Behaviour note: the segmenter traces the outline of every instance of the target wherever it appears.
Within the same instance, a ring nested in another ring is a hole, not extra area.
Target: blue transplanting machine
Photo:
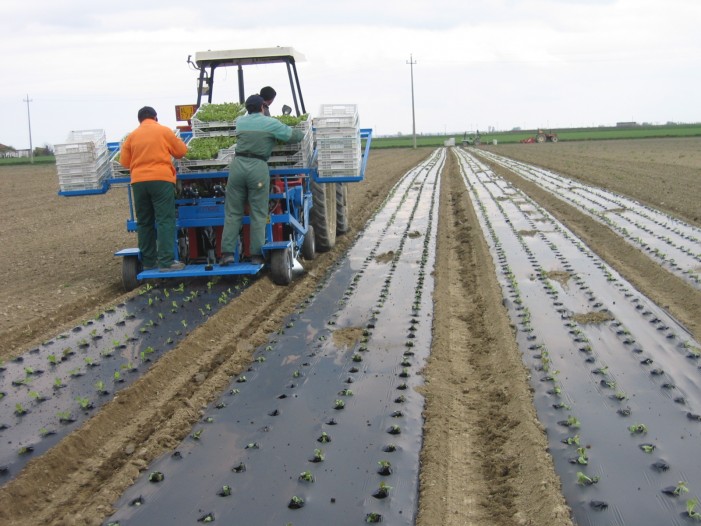
[[[173,241],[176,258],[187,264],[181,271],[142,270],[139,248],[126,248],[115,253],[122,258],[122,279],[125,289],[132,290],[144,279],[256,274],[267,265],[274,283],[285,285],[291,281],[298,256],[310,261],[316,253],[330,250],[335,244],[337,234],[344,234],[348,229],[347,183],[363,181],[372,138],[372,130],[359,128],[357,107],[353,104],[321,104],[319,115],[308,117],[301,91],[296,64],[305,58],[292,48],[273,48],[198,52],[187,61],[197,72],[197,104],[175,107],[179,120],[188,120],[188,126],[179,126],[177,133],[190,146],[197,139],[212,137],[228,137],[235,143],[235,125],[233,121],[205,121],[198,119],[199,110],[212,104],[215,74],[218,68],[235,66],[237,70],[239,103],[243,104],[248,93],[244,89],[243,66],[280,63],[286,66],[296,117],[308,118],[295,124],[305,132],[305,139],[299,145],[277,145],[269,162],[271,178],[270,213],[263,253],[267,263],[257,264],[248,261],[248,226],[251,220],[246,214],[234,265],[219,266],[221,236],[224,220],[224,203],[229,162],[235,154],[235,145],[220,150],[214,159],[183,160],[175,161],[177,176],[176,218],[177,236]],[[129,214],[126,224],[128,232],[135,232],[137,227],[128,173],[118,162],[120,142],[105,142],[105,154],[100,152],[99,130],[72,132],[67,145],[55,145],[61,195],[72,196],[104,193],[114,187],[127,187]],[[89,171],[92,177],[86,176],[85,161],[90,157]],[[289,115],[293,109],[284,105],[283,114]]]

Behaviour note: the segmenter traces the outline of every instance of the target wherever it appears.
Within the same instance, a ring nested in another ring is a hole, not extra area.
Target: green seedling
[[[223,485],[218,494],[218,495],[223,497],[232,495],[232,490],[231,486],[227,485]]]
[[[577,483],[581,485],[587,486],[592,485],[598,482],[599,480],[599,476],[589,477],[587,475],[582,472],[577,472]]]
[[[314,482],[314,478],[311,472],[307,470],[301,473],[300,472],[299,479],[301,481],[310,482]]]
[[[57,363],[57,359],[55,355],[54,354],[50,354],[47,358],[50,365],[55,366]]]
[[[380,460],[382,461],[378,461],[378,463],[379,467],[378,472],[380,475],[387,476],[391,474],[391,465],[390,461],[384,460]]]
[[[21,416],[27,413],[27,410],[24,408],[23,407],[21,403],[16,403],[15,412],[15,413],[17,416]]]
[[[79,397],[76,399],[82,409],[89,409],[93,407],[92,403],[88,398],[84,397]]]
[[[376,498],[385,498],[389,496],[389,493],[392,488],[392,487],[388,485],[384,482],[380,482],[377,491],[372,495]]]
[[[39,429],[39,434],[41,438],[45,437],[50,436],[55,434],[57,432],[47,429],[49,428],[43,427]]]
[[[563,442],[564,442],[568,445],[580,445],[580,439],[579,435],[575,435],[571,437],[567,437]]]
[[[323,443],[327,443],[331,441],[331,439],[329,435],[326,432],[322,432],[321,436],[318,439],[319,442]]]
[[[628,426],[629,431],[633,434],[646,434],[648,430],[647,426],[644,424],[634,424],[630,426]]]
[[[60,378],[56,377],[53,384],[54,389],[56,389],[61,388],[65,386]]]
[[[74,419],[69,411],[61,411],[56,413],[60,423],[70,423],[74,421]]]
[[[353,391],[349,389],[344,389],[339,392],[339,395],[344,396],[353,396]]]
[[[199,440],[204,430],[202,429],[199,430],[195,432],[191,435],[194,440]]]
[[[320,462],[324,461],[325,457],[324,452],[320,449],[315,449],[314,452],[313,462]]]
[[[148,478],[149,482],[151,482],[155,483],[163,481],[165,477],[163,473],[158,471],[155,471],[150,473]]]
[[[686,505],[687,511],[688,516],[693,519],[697,521],[701,521],[701,514],[695,510],[698,503],[698,498],[694,498],[687,501]]]
[[[676,486],[673,492],[674,495],[679,496],[689,491],[688,487],[686,486],[686,482],[682,481],[679,481]]]
[[[345,407],[345,403],[343,400],[337,399],[334,403],[334,409],[340,410],[344,408]]]
[[[304,506],[304,501],[301,497],[293,496],[288,504],[288,507],[292,509],[298,509]]]
[[[657,448],[652,444],[641,444],[639,447],[646,453],[651,454]]]
[[[34,400],[39,403],[43,402],[47,400],[47,398],[36,391],[29,391],[29,396]]]
[[[568,427],[577,428],[579,428],[581,425],[580,421],[575,417],[571,415],[567,418],[566,422]]]
[[[587,465],[588,463],[588,457],[586,452],[586,448],[580,447],[577,450],[578,457],[577,458],[577,464],[583,465]]]

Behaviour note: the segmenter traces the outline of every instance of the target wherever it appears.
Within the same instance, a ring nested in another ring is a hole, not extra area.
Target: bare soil
[[[424,445],[421,455],[420,506],[417,525],[571,525],[547,448],[546,438],[535,416],[530,389],[486,245],[451,155],[442,182],[434,298],[434,341],[423,393],[426,397]],[[211,401],[250,363],[252,351],[316,288],[317,282],[349,245],[398,179],[431,152],[427,149],[377,150],[370,155],[366,182],[350,185],[351,232],[339,239],[335,249],[306,264],[307,273],[288,287],[276,287],[264,276],[162,358],[140,380],[117,395],[89,421],[40,458],[33,459],[18,477],[0,488],[0,524],[98,525],[110,512],[111,505],[154,458],[176,446]],[[0,254],[5,282],[0,294],[0,360],[17,355],[123,298],[120,286],[120,263],[112,252],[135,242],[125,230],[127,203],[125,191],[114,191],[99,197],[65,199],[57,196],[54,167],[0,168],[0,228],[4,247]],[[645,293],[666,306],[698,336],[701,329],[701,295],[649,262],[648,258],[615,237],[607,229],[534,186],[504,171],[507,176],[550,210]],[[658,148],[671,156],[657,162],[670,190],[683,183],[699,185],[699,141],[666,140]],[[580,163],[599,166],[605,175],[614,166],[627,166],[623,142],[583,144]],[[576,144],[522,145],[540,166],[570,161],[558,148],[578,150]],[[698,200],[686,200],[680,195],[671,212],[698,224]],[[633,197],[643,189],[633,168],[614,178]],[[646,175],[649,160],[634,157],[658,141],[630,142],[631,161]],[[593,167],[577,172],[575,161],[565,174],[577,178],[595,177]],[[685,183],[687,170],[696,174],[696,180]],[[354,335],[338,334],[340,344]]]

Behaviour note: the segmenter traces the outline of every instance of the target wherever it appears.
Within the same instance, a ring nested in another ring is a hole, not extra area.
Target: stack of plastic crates
[[[303,168],[309,166],[313,152],[313,133],[310,119],[304,120],[292,128],[300,131],[305,135],[300,143],[281,144],[273,147],[272,154],[268,161],[269,168],[282,169]]]
[[[104,130],[83,130],[70,132],[64,144],[58,144],[54,145],[56,164],[59,181],[60,192],[77,192],[89,190],[106,190],[107,181],[111,175],[111,165],[109,161],[109,154]]]
[[[314,119],[314,125],[316,129],[316,142],[318,153],[318,172],[321,177],[348,176],[358,176],[360,172],[362,154],[357,104],[330,104],[321,106],[319,116]]]

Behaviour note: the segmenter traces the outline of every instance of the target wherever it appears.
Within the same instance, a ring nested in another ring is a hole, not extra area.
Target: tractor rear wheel
[[[122,260],[122,283],[126,292],[130,291],[136,288],[139,284],[137,277],[142,270],[142,266],[141,262],[137,256],[125,256]]]
[[[288,285],[292,280],[292,252],[290,248],[286,248],[284,249],[271,251],[271,261],[270,265],[271,271],[271,277],[274,283],[278,285]]]
[[[538,143],[542,143],[546,141],[546,136],[543,134],[538,134],[536,137],[536,142]]]
[[[337,235],[342,235],[348,232],[349,228],[348,207],[348,190],[347,183],[336,183],[336,231]]]
[[[319,183],[312,180],[311,185],[313,200],[313,205],[310,211],[310,223],[314,227],[316,247],[318,252],[325,252],[330,250],[335,246],[337,222],[336,201],[336,184]]]

